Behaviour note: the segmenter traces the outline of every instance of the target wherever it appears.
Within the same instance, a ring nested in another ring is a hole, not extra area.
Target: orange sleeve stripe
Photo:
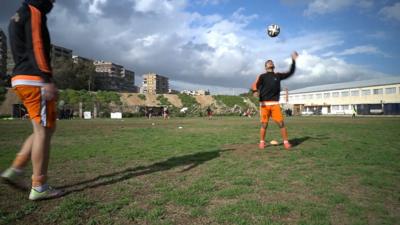
[[[33,48],[35,59],[37,63],[40,70],[47,73],[51,73],[51,71],[44,53],[44,49],[41,29],[42,23],[41,16],[41,12],[33,6],[29,5],[31,13],[31,20],[32,36],[32,40]]]
[[[256,80],[252,85],[252,89],[253,91],[257,91],[257,84],[260,76],[258,76]]]

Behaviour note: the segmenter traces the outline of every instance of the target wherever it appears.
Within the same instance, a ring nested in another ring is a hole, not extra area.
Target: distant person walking
[[[163,116],[164,120],[170,119],[169,118],[169,112],[168,107],[164,107],[163,110]]]
[[[153,108],[149,108],[148,111],[148,119],[151,119],[153,114]]]
[[[266,60],[265,65],[266,73],[259,75],[254,83],[253,82],[252,89],[254,95],[259,97],[260,107],[261,126],[260,131],[260,139],[259,148],[264,149],[266,145],[265,141],[266,132],[270,116],[276,123],[279,126],[283,140],[285,149],[290,149],[291,145],[289,142],[288,137],[287,130],[285,126],[279,102],[281,87],[281,81],[289,77],[295,73],[296,60],[298,56],[297,52],[293,52],[291,56],[292,58],[292,64],[289,72],[285,73],[278,73],[274,72],[275,67],[272,60]]]
[[[207,112],[207,116],[209,120],[211,120],[213,115],[213,112],[211,108],[210,109],[210,105],[206,110]]]
[[[25,0],[10,21],[9,30],[10,43],[15,65],[12,76],[12,86],[28,111],[29,116],[32,122],[33,132],[26,140],[13,162],[11,167],[2,173],[1,177],[6,181],[13,184],[21,184],[23,171],[27,164],[31,158],[33,171],[32,180],[32,186],[29,197],[30,200],[37,200],[50,198],[58,196],[62,194],[62,192],[53,188],[47,183],[49,158],[50,154],[50,142],[56,126],[56,102],[58,95],[58,91],[52,79],[52,70],[50,64],[50,38],[48,29],[46,23],[46,16],[51,10],[53,6],[54,0]]]
[[[352,109],[352,118],[355,118],[357,113],[355,106],[353,104]]]

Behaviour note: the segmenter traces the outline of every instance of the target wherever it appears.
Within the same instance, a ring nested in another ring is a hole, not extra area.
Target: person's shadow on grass
[[[184,166],[186,167],[179,172],[185,172],[190,170],[206,162],[216,158],[220,157],[220,153],[228,151],[232,151],[234,149],[226,149],[222,150],[217,150],[204,152],[200,152],[182,156],[172,157],[164,161],[154,163],[150,165],[146,166],[139,166],[125,169],[125,170],[108,174],[100,175],[94,178],[87,180],[81,181],[79,182],[58,187],[59,188],[64,190],[63,196],[76,192],[80,192],[92,188],[96,188],[102,186],[113,184],[136,177],[153,173],[163,171],[169,170],[173,168],[178,167]]]
[[[320,135],[320,137],[315,137],[307,136],[296,138],[290,139],[289,142],[291,143],[292,147],[295,147],[300,145],[304,142],[308,141],[310,139],[315,139],[319,140],[330,139],[327,137],[322,136],[324,135]],[[281,145],[283,145],[282,143]]]
[[[295,147],[302,144],[304,142],[310,139],[312,137],[308,136],[304,136],[306,137],[295,138],[291,139],[290,142],[293,148],[294,147]]]

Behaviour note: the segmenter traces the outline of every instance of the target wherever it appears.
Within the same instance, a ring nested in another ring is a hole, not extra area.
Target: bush
[[[158,95],[157,98],[157,99],[160,103],[160,105],[165,106],[172,106],[172,105],[168,100],[167,98],[162,95]]]
[[[146,100],[146,96],[143,94],[138,94],[138,98],[139,98],[144,101]]]
[[[96,103],[98,107],[97,109],[100,117],[110,117],[110,104],[123,105],[120,99],[120,95],[118,93],[109,91],[89,92],[85,90],[78,91],[70,89],[60,91],[59,106],[63,105],[76,106],[72,108],[75,108],[81,102],[83,105],[83,111],[92,111]]]
[[[187,113],[180,113],[178,110],[178,114],[177,116],[181,117],[192,116],[196,116],[199,114],[199,110],[201,111],[200,105],[193,96],[192,96],[185,94],[178,94],[178,96],[180,99],[182,103],[183,107],[187,107],[189,109],[185,112]]]
[[[232,107],[239,106],[244,109],[245,108],[249,107],[248,106],[244,101],[244,98],[240,96],[231,96],[221,95],[217,95],[213,98],[218,102],[224,104],[228,107]]]
[[[178,96],[180,99],[182,103],[183,107],[188,107],[188,108],[196,106],[200,105],[199,104],[194,97],[186,94],[178,94]]]
[[[123,118],[134,118],[143,117],[144,115],[144,113],[140,112],[134,113],[128,112],[126,112],[122,114]]]
[[[5,100],[6,92],[7,94],[7,90],[4,86],[3,87],[1,83],[0,86],[0,104]]]

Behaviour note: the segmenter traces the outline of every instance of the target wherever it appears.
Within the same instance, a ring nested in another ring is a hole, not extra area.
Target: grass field
[[[258,150],[258,119],[222,117],[211,121],[200,118],[163,120],[127,119],[120,121],[103,120],[83,121],[59,121],[53,144],[50,167],[50,184],[66,190],[66,196],[49,201],[31,202],[27,200],[29,192],[14,190],[0,183],[0,224],[158,224],[304,224],[400,224],[400,118],[356,118],[300,117],[286,119],[291,141],[296,145],[290,153],[281,146],[269,147],[262,151]],[[0,121],[0,171],[7,169],[23,140],[30,132],[31,127],[28,121]],[[279,129],[272,123],[267,134],[268,138],[279,138]],[[30,174],[30,167],[26,175],[27,181]]]

